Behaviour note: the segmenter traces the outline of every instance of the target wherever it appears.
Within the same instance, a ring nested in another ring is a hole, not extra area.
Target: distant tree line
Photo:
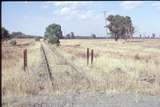
[[[95,34],[91,34],[91,36],[75,36],[74,32],[73,32],[66,34],[67,35],[63,38],[66,39],[93,39],[97,38]]]
[[[8,40],[12,38],[43,38],[41,36],[27,35],[21,32],[15,32],[9,33],[9,32],[6,28],[2,27],[1,28],[1,34],[2,40]]]
[[[66,38],[69,39],[75,39],[75,35],[74,32],[72,32],[67,34],[66,33]]]
[[[110,15],[105,19],[109,21],[109,24],[105,27],[109,29],[111,36],[112,37],[97,37],[94,33],[89,36],[75,36],[74,32],[69,33],[65,36],[63,36],[63,31],[62,33],[61,25],[54,23],[47,26],[45,31],[44,33],[44,37],[45,41],[47,38],[48,42],[55,44],[53,43],[56,43],[59,47],[60,43],[60,39],[103,39],[108,38],[106,39],[114,38],[116,42],[119,39],[124,39],[126,40],[130,38],[152,38],[152,39],[156,38],[156,36],[154,32],[151,37],[149,36],[142,36],[140,33],[139,37],[133,37],[133,35],[135,32],[135,27],[134,27],[132,22],[131,17],[127,16],[114,15]],[[15,32],[9,33],[9,31],[3,27],[1,27],[1,34],[2,40],[7,40],[11,38],[43,38],[40,36],[27,35],[21,32]],[[160,34],[159,37],[160,39]]]
[[[158,35],[157,38],[155,33],[152,33],[151,37],[150,35],[143,35],[143,37],[141,33],[138,38],[143,39],[153,39],[160,38],[160,34],[158,38]]]

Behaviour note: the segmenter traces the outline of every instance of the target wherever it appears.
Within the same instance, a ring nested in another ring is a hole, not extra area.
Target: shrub
[[[49,37],[48,40],[49,43],[53,44],[57,43],[57,39],[59,38],[53,37]]]
[[[40,41],[40,38],[38,37],[34,39],[36,40],[34,41]]]
[[[139,54],[136,54],[134,58],[137,60],[140,60],[140,58]]]
[[[17,44],[16,40],[11,40],[13,41],[10,41],[11,46],[12,45],[16,45]]]

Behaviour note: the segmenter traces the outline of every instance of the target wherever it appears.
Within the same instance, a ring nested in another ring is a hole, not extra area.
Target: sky
[[[146,35],[150,35],[153,33],[157,34],[155,35],[160,35],[160,1],[62,1],[64,2],[56,1],[44,1],[46,2],[41,1],[29,2],[25,1],[21,2],[10,1],[10,2],[6,1],[2,2],[2,10],[1,14],[2,26],[4,27],[11,32],[15,32],[20,31],[26,34],[43,36],[45,31],[45,29],[48,25],[53,23],[60,24],[62,28],[63,34],[64,35],[65,35],[73,31],[75,35],[80,36],[89,36],[94,33],[97,36],[106,36],[106,31],[104,27],[105,25],[105,17],[106,17],[111,14],[115,15],[118,14],[124,16],[130,16],[133,22],[134,28],[135,26],[136,31],[135,35],[140,35],[138,34]],[[105,14],[104,16],[104,12],[105,10]]]

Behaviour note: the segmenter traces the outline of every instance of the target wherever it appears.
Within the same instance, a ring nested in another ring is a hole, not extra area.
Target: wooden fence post
[[[93,58],[94,52],[92,48],[91,53],[91,64],[93,64]]]
[[[27,64],[27,49],[24,49],[23,53],[24,59],[24,70],[26,70]]]
[[[89,48],[87,48],[87,66],[89,63]]]

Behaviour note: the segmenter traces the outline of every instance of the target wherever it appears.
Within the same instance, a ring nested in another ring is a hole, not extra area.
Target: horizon
[[[140,35],[138,34],[147,35],[152,35],[152,33],[155,33],[157,38],[160,34],[160,29],[159,31],[160,25],[159,21],[160,15],[160,2],[158,1],[65,1],[61,2],[55,1],[49,2],[44,2],[40,1],[36,2],[24,2],[26,1],[20,2],[4,2],[3,0],[2,5],[2,13],[1,11],[2,19],[2,26],[6,28],[10,32],[17,32],[19,31],[24,33],[28,35],[36,35],[43,36],[45,31],[45,28],[50,24],[55,23],[61,25],[63,35],[65,35],[73,31],[76,36],[89,36],[94,33],[98,37],[106,37],[106,31],[104,27],[105,25],[104,15],[104,11],[106,11],[106,17],[110,14],[114,14],[112,15],[118,14],[122,16],[130,16],[135,27],[136,31],[135,35]]]

